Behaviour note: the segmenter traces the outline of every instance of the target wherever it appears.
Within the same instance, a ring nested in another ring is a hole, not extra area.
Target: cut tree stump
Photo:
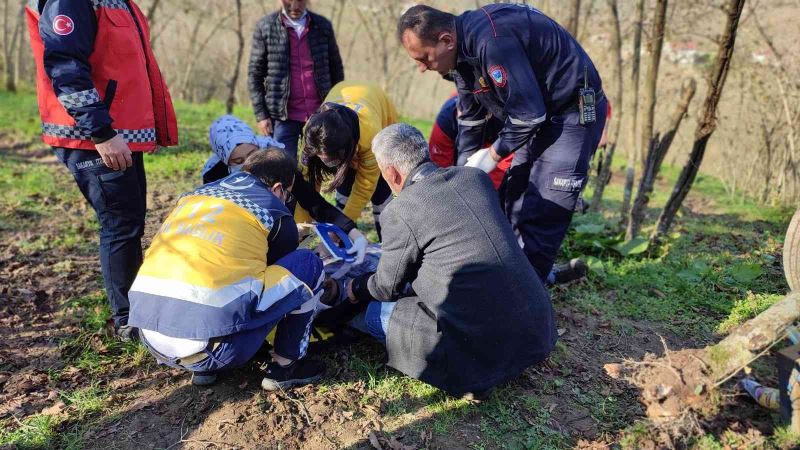
[[[751,320],[743,324],[718,344],[701,349],[669,350],[663,340],[665,353],[663,357],[647,355],[643,361],[627,361],[617,364],[607,364],[603,367],[611,378],[626,380],[641,389],[641,398],[647,409],[648,416],[653,419],[665,419],[677,417],[689,409],[702,410],[710,404],[708,395],[746,366],[765,353],[775,344],[786,336],[786,328],[800,319],[800,291],[791,293]]]

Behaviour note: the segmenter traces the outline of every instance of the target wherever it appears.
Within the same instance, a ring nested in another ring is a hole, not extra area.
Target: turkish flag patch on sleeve
[[[507,76],[505,68],[501,65],[494,65],[489,68],[488,73],[494,84],[498,87],[504,87],[507,83]]]
[[[53,20],[53,31],[57,34],[63,36],[69,35],[73,32],[75,27],[74,22],[71,18],[65,15],[57,15]]]

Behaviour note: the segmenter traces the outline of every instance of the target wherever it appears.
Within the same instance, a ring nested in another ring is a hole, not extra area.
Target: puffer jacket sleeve
[[[252,39],[250,58],[248,68],[248,88],[255,116],[258,121],[268,119],[269,115],[265,98],[266,94],[265,80],[267,75],[268,54],[264,34],[262,28],[266,26],[264,18],[256,24]]]

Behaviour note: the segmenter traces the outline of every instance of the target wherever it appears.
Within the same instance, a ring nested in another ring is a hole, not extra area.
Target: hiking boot
[[[191,383],[196,386],[206,386],[215,383],[217,378],[217,374],[213,372],[192,372]]]
[[[114,336],[122,342],[139,342],[139,332],[138,328],[125,324],[126,325],[114,326]]]
[[[588,267],[585,262],[578,258],[574,258],[567,263],[555,266],[552,270],[554,277],[553,284],[565,284],[585,277],[588,272]]]
[[[311,383],[320,379],[324,373],[325,367],[322,362],[309,359],[300,359],[287,366],[281,366],[275,362],[271,362],[267,367],[265,371],[265,376],[261,383],[262,388],[268,391],[278,390]]]

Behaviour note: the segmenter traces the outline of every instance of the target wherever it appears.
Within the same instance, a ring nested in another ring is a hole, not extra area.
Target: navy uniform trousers
[[[579,114],[577,109],[563,114],[550,116],[526,145],[516,151],[501,194],[504,200],[505,212],[526,255],[543,281],[549,274],[571,221],[576,202],[587,180],[590,161],[599,143],[606,120],[607,100],[603,99],[596,105],[597,119],[593,124],[584,126],[579,123]]]
[[[145,227],[146,201],[146,178],[142,152],[132,152],[131,157],[134,165],[124,170],[116,171],[104,165],[97,151],[61,148],[57,146],[54,150],[56,155],[72,174],[82,194],[95,211],[100,227],[100,244],[99,253],[102,273],[115,327],[127,324],[129,308],[128,292],[142,263],[143,257],[141,242]]]

